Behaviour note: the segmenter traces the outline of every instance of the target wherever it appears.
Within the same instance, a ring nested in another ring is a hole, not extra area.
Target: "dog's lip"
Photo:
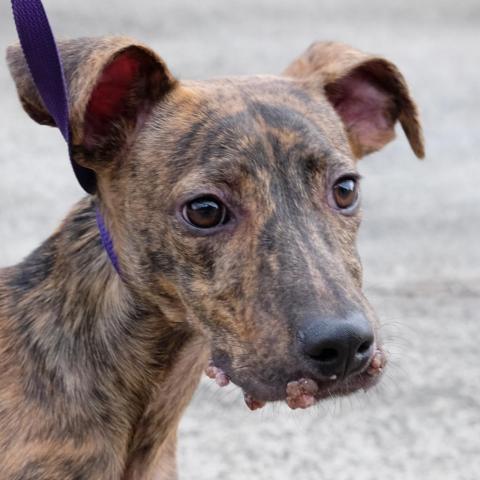
[[[318,379],[305,376],[289,381],[284,388],[278,387],[271,389],[264,385],[260,388],[245,387],[239,386],[243,391],[246,405],[252,410],[260,408],[273,401],[285,401],[290,408],[295,409],[300,408],[304,409],[312,406],[319,401],[324,399],[347,395],[362,389],[366,391],[378,383],[387,361],[386,354],[382,348],[377,347],[373,356],[366,368],[361,372],[347,379],[339,379],[335,377]],[[210,378],[214,379],[219,386],[223,387],[230,383],[230,377],[221,369],[210,363],[205,372]],[[272,395],[272,391],[277,392]],[[264,393],[269,390],[268,394]]]

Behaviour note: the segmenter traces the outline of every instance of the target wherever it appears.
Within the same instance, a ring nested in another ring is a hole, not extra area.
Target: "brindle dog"
[[[79,202],[52,236],[20,264],[0,271],[0,479],[5,480],[175,479],[175,449],[178,424],[205,368],[222,384],[230,380],[242,388],[252,409],[268,401],[287,400],[291,407],[306,407],[324,396],[346,394],[375,384],[385,363],[374,314],[361,291],[361,265],[354,244],[360,220],[356,160],[393,140],[395,123],[399,121],[416,155],[423,158],[424,150],[417,110],[402,75],[391,62],[336,43],[315,43],[280,76],[260,76],[181,82],[174,78],[163,61],[148,48],[124,37],[65,41],[59,44],[70,93],[72,139],[74,160],[96,173],[97,193]],[[8,62],[24,108],[37,123],[53,125],[36,91],[19,46],[8,48]],[[95,205],[100,209],[113,239],[122,272],[118,275],[103,250],[95,218]]]

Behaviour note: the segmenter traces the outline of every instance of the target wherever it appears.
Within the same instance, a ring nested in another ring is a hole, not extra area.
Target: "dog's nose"
[[[373,353],[374,343],[374,333],[367,318],[362,314],[357,313],[345,319],[321,319],[309,322],[299,333],[302,351],[309,359],[314,361],[317,369],[325,376],[331,377],[335,376],[343,378],[360,371],[365,368]]]

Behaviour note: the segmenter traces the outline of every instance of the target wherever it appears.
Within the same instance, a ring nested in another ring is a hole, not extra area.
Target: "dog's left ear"
[[[176,81],[161,58],[156,55],[151,49],[129,38],[123,37],[100,37],[65,40],[58,42],[58,47],[63,66],[68,92],[72,153],[76,162],[97,172],[108,167],[133,136],[137,127],[148,114],[152,107],[166,96],[176,85]],[[31,76],[19,44],[8,48],[7,53],[8,64],[24,109],[38,123],[54,126],[55,122],[45,107]]]
[[[323,89],[325,95],[343,121],[354,156],[360,158],[381,148],[395,137],[394,125],[399,121],[415,154],[420,158],[424,158],[424,142],[417,107],[410,95],[405,79],[395,65],[383,58],[369,55],[343,44],[334,42],[320,42],[314,44],[285,70],[284,75],[299,79],[307,88],[316,90]]]

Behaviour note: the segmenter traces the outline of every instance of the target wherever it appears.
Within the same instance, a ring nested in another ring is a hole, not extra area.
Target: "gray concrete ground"
[[[294,413],[279,405],[253,414],[244,408],[238,390],[219,391],[204,381],[182,424],[180,439],[181,472],[183,480],[287,480],[354,480],[479,480],[480,472],[480,174],[478,113],[480,109],[480,3],[476,0],[359,1],[271,0],[177,0],[124,2],[115,0],[73,2],[44,0],[57,33],[65,37],[124,32],[152,44],[180,77],[195,78],[228,74],[271,73],[278,72],[314,39],[337,39],[386,56],[396,62],[406,76],[424,115],[428,157],[425,162],[416,162],[403,137],[383,151],[362,162],[365,218],[359,247],[364,260],[367,292],[382,318],[393,359],[384,383],[373,393],[321,404],[316,410]],[[82,195],[70,171],[61,137],[56,131],[35,125],[22,113],[4,64],[0,64],[0,266],[17,262],[53,230],[72,203]],[[15,39],[7,0],[0,0],[0,47]]]

